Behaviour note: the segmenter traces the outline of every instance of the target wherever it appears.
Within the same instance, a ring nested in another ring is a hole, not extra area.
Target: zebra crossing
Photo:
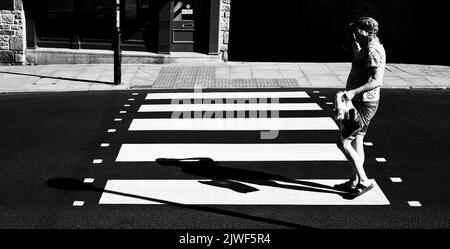
[[[144,99],[135,92],[129,101],[134,101],[140,97],[142,101],[136,113],[128,113],[132,118],[125,132],[134,135],[149,132],[193,132],[206,131],[216,134],[239,132],[295,131],[300,133],[333,131],[337,133],[338,127],[334,121],[306,91],[285,91],[229,92],[196,92],[146,93]],[[100,205],[136,204],[153,205],[162,204],[155,199],[190,205],[391,205],[375,179],[371,179],[376,187],[365,195],[354,199],[343,198],[343,193],[333,189],[332,185],[346,181],[344,172],[341,179],[265,179],[261,181],[248,179],[194,179],[153,179],[113,179],[108,179],[99,201]],[[206,158],[214,162],[248,162],[256,164],[260,162],[285,162],[292,163],[294,167],[302,167],[296,162],[345,162],[346,158],[335,143],[290,141],[288,143],[262,139],[257,143],[216,143],[213,136],[208,142],[200,143],[187,141],[175,143],[161,143],[124,141],[119,147],[115,160],[124,170],[132,170],[131,163],[155,163],[162,159],[181,159],[194,161],[198,158]],[[281,117],[277,114],[284,111],[294,112],[296,117]],[[172,113],[171,117],[157,118],[151,116],[160,113]],[[205,170],[215,170],[214,166],[203,166]],[[290,100],[288,104],[278,100]],[[306,111],[314,114],[305,116]],[[208,112],[213,112],[213,115],[204,115]],[[248,191],[235,191],[241,188]],[[301,98],[301,103],[294,102]],[[244,117],[238,115],[243,112]]]
[[[211,158],[215,161],[346,161],[345,157],[335,144],[263,144],[258,144],[123,144],[116,161],[121,162],[143,162],[156,161],[157,158],[187,158],[204,157]]]
[[[212,119],[211,118],[205,119],[134,119],[130,126],[130,131],[161,130],[216,130],[220,131],[241,130],[275,130],[279,131],[284,130],[338,130],[337,126],[331,118],[323,118],[309,117],[307,118],[254,118]]]

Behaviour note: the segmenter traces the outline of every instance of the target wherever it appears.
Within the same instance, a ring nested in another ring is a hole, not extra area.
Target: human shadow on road
[[[132,194],[109,190],[97,187],[92,183],[86,183],[76,179],[70,178],[55,178],[46,181],[46,185],[53,188],[61,190],[70,191],[90,191],[102,193],[106,193],[145,200],[165,204],[172,206],[194,210],[218,214],[223,215],[260,222],[276,225],[292,228],[299,229],[311,230],[316,228],[311,227],[283,221],[260,217],[237,212],[220,209],[206,206],[194,205],[190,205],[154,198]]]
[[[185,158],[181,159],[165,158],[159,158],[154,161],[162,165],[180,167],[183,172],[197,176],[211,179],[213,180],[198,181],[201,183],[230,189],[240,193],[247,193],[257,191],[259,190],[257,188],[244,184],[245,183],[296,190],[335,194],[339,195],[345,199],[354,199],[355,197],[347,193],[336,190],[332,186],[311,182],[292,179],[285,177],[254,170],[231,168],[221,166],[211,158],[197,157],[199,158]]]

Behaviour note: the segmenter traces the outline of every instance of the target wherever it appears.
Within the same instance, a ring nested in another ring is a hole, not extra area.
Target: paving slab
[[[237,62],[194,63],[154,64],[122,64],[122,85],[114,86],[114,69],[112,64],[70,64],[23,66],[0,66],[0,92],[7,92],[21,91],[25,92],[54,91],[96,90],[145,89],[176,89],[180,88],[190,89],[200,84],[203,88],[290,88],[294,87],[331,88],[344,88],[352,64],[347,62],[303,63]],[[450,66],[435,65],[401,64],[387,64],[382,88],[428,88],[447,89],[450,85]]]

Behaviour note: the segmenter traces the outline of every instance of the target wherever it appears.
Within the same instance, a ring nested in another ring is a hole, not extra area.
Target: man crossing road
[[[346,125],[342,125],[341,132],[341,142],[340,147],[346,156],[353,169],[354,174],[349,181],[335,186],[336,189],[347,191],[352,193],[357,196],[361,195],[372,189],[374,185],[369,180],[363,167],[365,158],[363,145],[363,140],[370,122],[378,108],[380,96],[380,87],[382,83],[386,61],[386,56],[384,48],[377,35],[378,31],[378,22],[370,17],[362,17],[357,22],[350,24],[353,40],[352,44],[354,56],[350,73],[347,80],[346,92],[344,97],[351,101],[358,112],[363,123],[363,126],[355,131],[349,129]]]

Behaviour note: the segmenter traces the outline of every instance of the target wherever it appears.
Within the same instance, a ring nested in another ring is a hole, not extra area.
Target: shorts
[[[374,101],[366,102],[354,100],[352,100],[352,103],[360,115],[363,125],[361,128],[348,137],[350,139],[355,139],[357,135],[358,136],[364,136],[366,133],[371,120],[375,114],[377,110],[379,105],[379,101]],[[345,131],[345,127],[341,125],[341,134],[346,132]]]

